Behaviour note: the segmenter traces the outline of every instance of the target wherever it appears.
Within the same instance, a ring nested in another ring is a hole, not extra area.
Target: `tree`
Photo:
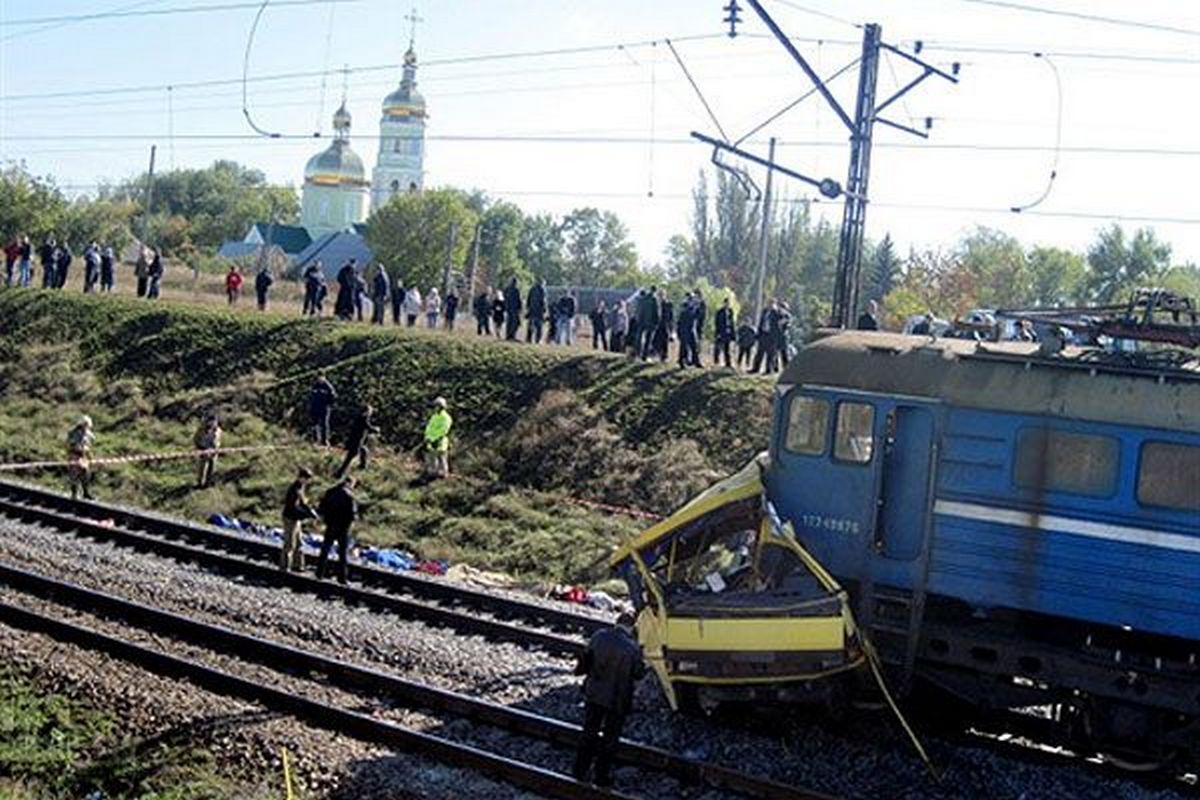
[[[299,205],[296,192],[290,188],[268,186],[264,173],[228,160],[218,160],[209,168],[173,170],[155,177],[152,215],[147,226],[149,231],[157,231],[170,216],[185,220],[184,240],[198,249],[215,249],[225,240],[243,237],[252,223],[273,221],[292,224],[298,219]],[[136,203],[143,214],[146,197],[147,176],[143,174],[122,184],[110,191],[111,198]],[[178,223],[170,224],[178,233]]]
[[[1072,305],[1081,301],[1084,281],[1087,276],[1087,266],[1083,256],[1060,248],[1039,246],[1030,250],[1027,260],[1031,277],[1032,301],[1034,305],[1048,307]]]
[[[576,286],[610,286],[617,275],[636,268],[637,262],[636,248],[628,239],[627,229],[615,214],[589,207],[574,210],[563,220],[562,227],[565,242],[566,276],[568,282]]]
[[[480,221],[480,266],[483,275],[495,286],[506,285],[511,278],[516,278],[524,282],[528,281],[530,274],[520,255],[520,241],[525,218],[520,208],[511,202],[499,201],[486,206]]]
[[[526,217],[518,238],[517,253],[522,262],[536,280],[544,280],[551,285],[562,285],[567,282],[565,261],[563,257],[564,239],[562,227],[549,213]]]
[[[78,246],[94,241],[114,247],[118,253],[132,241],[131,223],[138,209],[133,203],[123,201],[80,198],[67,205],[62,213],[58,227],[64,239]]]
[[[463,264],[472,243],[472,235],[479,216],[468,206],[463,192],[451,189],[438,189],[396,194],[387,204],[373,213],[368,222],[367,239],[377,259],[386,265],[393,280],[400,279],[410,286],[415,285],[424,291],[430,287],[440,287],[452,230],[454,246],[450,255],[452,264]]]
[[[960,241],[957,254],[959,268],[967,274],[956,277],[956,281],[970,290],[954,300],[956,311],[964,311],[963,305],[990,308],[1017,308],[1029,305],[1032,300],[1032,284],[1024,250],[1017,238],[996,229],[980,226]]]
[[[9,164],[0,171],[0,235],[6,243],[12,236],[27,235],[36,240],[56,232],[67,205],[66,201],[50,179],[31,175],[23,164]]]
[[[870,300],[881,301],[892,289],[900,277],[902,263],[894,249],[894,244],[889,233],[873,248],[866,266],[861,294],[864,302]]]
[[[1097,241],[1088,249],[1087,260],[1090,271],[1083,285],[1089,300],[1100,303],[1116,302],[1124,292],[1150,282],[1170,267],[1171,246],[1157,240],[1153,230],[1145,228],[1138,229],[1131,240],[1127,240],[1125,233],[1121,226],[1115,223],[1099,233]]]

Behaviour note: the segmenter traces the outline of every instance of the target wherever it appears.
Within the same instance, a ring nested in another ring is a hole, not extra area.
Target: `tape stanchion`
[[[7,472],[68,467],[84,463],[88,466],[151,462],[157,461],[191,459],[212,455],[290,449],[286,447],[273,445],[264,445],[182,451],[167,451],[156,453],[70,460],[40,461],[0,464],[0,472]]]

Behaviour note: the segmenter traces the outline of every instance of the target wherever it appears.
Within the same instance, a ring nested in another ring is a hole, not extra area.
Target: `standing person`
[[[452,287],[444,300],[443,306],[445,322],[445,326],[448,331],[453,332],[459,303],[459,297],[456,290]]]
[[[672,329],[674,322],[674,305],[665,293],[662,297],[659,311],[658,324],[653,332],[652,347],[652,353],[656,354],[662,362],[667,361]]]
[[[317,510],[324,523],[325,530],[317,564],[317,578],[322,580],[327,576],[328,560],[332,547],[336,542],[339,551],[338,580],[344,586],[348,581],[348,552],[351,527],[358,515],[358,507],[353,491],[356,484],[354,477],[344,477],[323,495]]]
[[[434,410],[427,423],[424,433],[426,453],[426,475],[430,478],[445,478],[449,476],[448,454],[449,450],[449,435],[453,422],[452,418],[447,409],[447,401],[442,397],[436,397],[433,402]]]
[[[676,334],[679,340],[678,349],[678,364],[681,368],[694,365],[695,361],[695,352],[698,347],[695,334],[696,328],[697,305],[693,296],[688,294],[681,305],[676,324]]]
[[[598,304],[589,314],[592,330],[592,348],[608,351],[608,307],[602,298]]]
[[[309,264],[305,269],[302,276],[304,287],[304,295],[302,309],[302,315],[306,316],[315,315],[317,308],[317,296],[319,287],[324,279],[320,261]]]
[[[148,287],[146,296],[150,299],[158,299],[160,295],[161,283],[165,270],[160,251],[156,249],[151,251],[151,257],[148,272]]]
[[[5,286],[12,286],[14,273],[14,269],[17,263],[20,253],[20,237],[14,236],[6,245],[4,249],[5,265]]]
[[[506,318],[505,339],[514,342],[517,338],[517,333],[520,322],[522,306],[521,293],[518,287],[516,279],[512,278],[508,286],[504,291],[504,298]]]
[[[359,462],[359,467],[364,470],[368,467],[369,455],[369,439],[372,434],[379,434],[379,428],[374,425],[372,420],[374,408],[370,403],[364,405],[352,424],[346,445],[346,455],[336,474],[339,480],[347,476],[355,457]]]
[[[354,259],[349,259],[339,270],[336,276],[338,291],[335,301],[334,312],[335,317],[344,321],[350,321],[353,317],[355,301],[354,297],[356,286],[356,269]]]
[[[80,493],[84,499],[93,499],[90,489],[90,458],[95,439],[92,420],[89,416],[83,415],[68,433],[67,438],[68,481],[72,499],[77,499]]]
[[[558,344],[570,346],[574,344],[574,333],[575,317],[577,313],[577,302],[572,292],[568,291],[558,299],[555,305],[555,330]]]
[[[137,286],[137,296],[141,298],[145,297],[147,293],[149,276],[150,262],[148,250],[145,246],[141,246],[138,252],[138,256],[135,262],[135,275]]]
[[[538,280],[529,290],[526,301],[526,343],[540,343],[542,339],[543,319],[546,312],[546,289],[544,280]]]
[[[367,283],[363,275],[356,272],[354,276],[353,291],[352,295],[355,317],[358,322],[364,321],[364,306],[368,291]]]
[[[770,371],[786,367],[790,359],[789,347],[790,327],[792,320],[790,309],[786,301],[780,301],[778,317],[776,328],[776,354],[778,358],[778,363],[772,363]]]
[[[386,309],[390,299],[391,289],[389,277],[384,266],[381,264],[376,266],[376,271],[372,279],[372,285],[371,298],[373,306],[372,313],[372,324],[383,326],[385,321]]]
[[[397,275],[392,291],[391,298],[393,325],[400,326],[403,314],[403,306],[406,295],[406,290],[402,279]]]
[[[438,326],[438,321],[441,310],[441,300],[440,295],[436,287],[431,287],[427,295],[425,308],[427,328],[431,330],[436,330]]]
[[[237,265],[232,264],[225,278],[225,287],[229,306],[235,306],[239,300],[244,279]]]
[[[637,323],[639,334],[641,340],[638,344],[638,354],[642,360],[646,360],[652,352],[655,334],[660,320],[660,310],[657,294],[657,288],[652,286],[649,291],[642,295],[639,301],[637,312]]]
[[[92,241],[84,251],[84,262],[85,268],[83,293],[89,293],[94,292],[99,281],[100,265],[100,249],[97,243]]]
[[[858,330],[869,331],[875,331],[879,329],[878,316],[878,303],[874,300],[869,300],[866,308],[862,314],[858,318],[856,326]]]
[[[220,447],[222,432],[218,416],[214,413],[209,413],[201,422],[193,441],[195,448],[199,451],[215,451]],[[204,452],[199,457],[197,488],[202,489],[209,487],[212,483],[213,475],[217,458],[217,452]]]
[[[693,293],[696,305],[695,320],[695,347],[693,353],[693,366],[700,367],[702,366],[701,358],[704,330],[707,317],[707,306],[703,294],[698,287]]]
[[[585,650],[579,657],[575,673],[584,676],[583,691],[585,705],[582,735],[574,767],[574,777],[580,781],[588,780],[590,772],[596,786],[611,787],[611,767],[626,718],[631,710],[635,683],[646,673],[640,645],[633,634],[634,616],[627,612],[621,615],[613,627],[599,630],[592,635]]]
[[[629,328],[629,316],[627,310],[625,301],[619,301],[614,310],[610,341],[610,348],[612,352],[621,353],[625,348],[625,337]]]
[[[113,291],[115,280],[116,257],[114,250],[111,246],[105,246],[101,254],[100,261],[100,288],[101,292],[109,293]]]
[[[53,236],[49,236],[40,247],[38,251],[39,260],[43,271],[42,276],[42,288],[52,288],[57,285],[56,281],[57,243]]]
[[[56,253],[55,272],[55,280],[54,287],[61,290],[64,289],[68,279],[70,266],[73,262],[73,252],[68,241],[64,240],[61,246]]]
[[[742,368],[744,363],[747,368],[751,366],[753,361],[753,352],[757,337],[755,328],[744,320],[737,328],[736,339],[738,349],[736,362],[738,370]]]
[[[472,305],[473,314],[476,320],[477,335],[490,335],[490,287],[485,287],[474,299]]]
[[[269,266],[264,266],[257,274],[255,278],[255,289],[257,306],[260,311],[266,311],[268,303],[268,297],[270,289],[274,282],[274,278]]]
[[[18,282],[21,287],[29,287],[32,279],[31,258],[32,260],[32,245],[28,235],[21,236],[20,248],[18,258]]]
[[[315,443],[325,446],[329,446],[330,434],[330,420],[332,408],[337,396],[336,392],[333,386],[328,380],[324,372],[320,372],[311,389],[309,396],[309,409]]]
[[[777,361],[778,330],[779,312],[776,300],[771,300],[770,304],[761,312],[756,333],[756,341],[757,347],[751,373],[758,373],[765,366],[768,373],[772,371],[772,365]]]
[[[724,363],[727,368],[731,367],[730,347],[736,336],[733,313],[729,297],[726,295],[714,318],[714,344],[713,359],[714,365],[718,365],[723,356]]]
[[[504,300],[503,294],[500,290],[496,290],[491,303],[491,313],[494,332],[498,339],[503,335],[506,307]]]
[[[283,535],[280,559],[280,568],[285,571],[302,571],[304,566],[302,543],[303,531],[302,527],[304,522],[317,518],[317,513],[309,504],[305,492],[313,477],[312,471],[306,467],[300,467],[296,478],[286,489],[282,513]]]
[[[407,327],[411,328],[415,326],[418,317],[423,307],[422,298],[418,288],[415,285],[406,291],[404,301],[404,310]]]

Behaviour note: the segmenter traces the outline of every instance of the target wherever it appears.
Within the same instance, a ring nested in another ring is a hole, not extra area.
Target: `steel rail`
[[[311,725],[375,744],[380,744],[458,767],[471,769],[545,796],[567,800],[632,800],[631,796],[580,782],[558,773],[468,745],[411,729],[361,713],[320,702],[202,664],[155,650],[75,624],[8,603],[0,602],[3,624],[41,633],[92,650],[100,651],[167,677],[185,680],[203,689],[223,696],[234,697],[302,720]]]
[[[530,629],[506,622],[389,593],[321,580],[309,575],[284,571],[260,561],[243,559],[211,549],[162,538],[64,512],[53,511],[41,506],[0,498],[0,512],[11,517],[28,519],[63,530],[76,530],[91,538],[109,541],[259,580],[265,583],[325,597],[338,597],[347,603],[381,609],[408,618],[495,640],[536,647],[557,655],[576,656],[584,650],[584,643],[579,639],[541,630]]]
[[[410,708],[422,708],[468,718],[473,721],[565,747],[577,747],[582,736],[579,727],[568,722],[424,684],[220,626],[0,563],[0,583],[87,612],[107,616],[210,649],[219,649],[244,660],[251,660],[278,671],[324,674],[336,687],[353,692],[369,692],[395,699]],[[775,782],[718,765],[696,761],[653,746],[622,740],[617,747],[617,760],[632,766],[661,772],[681,782],[704,785],[763,800],[833,800],[829,796]]]
[[[427,577],[412,573],[398,572],[364,564],[350,563],[349,575],[364,586],[372,586],[536,623],[554,629],[589,634],[609,624],[605,620]],[[274,564],[278,561],[280,547],[264,541],[225,532],[211,526],[192,523],[152,513],[89,500],[77,500],[41,487],[12,481],[0,481],[0,495],[93,519],[110,519],[126,528],[139,528],[150,534],[191,541],[236,552]]]

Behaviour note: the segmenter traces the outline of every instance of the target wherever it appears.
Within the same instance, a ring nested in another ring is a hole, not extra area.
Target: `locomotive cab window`
[[[1014,479],[1017,486],[1038,491],[1053,491],[1099,497],[1112,495],[1116,485],[1119,449],[1118,443],[1114,438],[1039,428],[1029,428],[1021,431],[1018,435]]]
[[[1200,511],[1200,447],[1158,442],[1146,442],[1142,447],[1137,483],[1137,498],[1140,503],[1188,511]]]
[[[789,406],[785,444],[786,450],[792,453],[806,455],[820,455],[825,452],[826,435],[828,426],[829,403],[825,400],[797,394],[792,397]]]
[[[869,463],[873,455],[874,435],[874,406],[866,403],[844,402],[838,405],[834,452],[834,458],[840,461],[861,464]]]

